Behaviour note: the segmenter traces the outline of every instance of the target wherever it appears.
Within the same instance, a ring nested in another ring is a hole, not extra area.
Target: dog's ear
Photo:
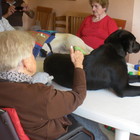
[[[132,53],[133,52],[132,48],[133,50],[134,43],[136,40],[135,36],[130,32],[125,30],[120,30],[119,34],[118,35],[118,43],[119,41],[122,46],[120,49],[122,53],[120,54],[123,54],[125,56],[127,53],[128,52]]]
[[[105,44],[108,43],[113,44],[112,47],[118,52],[116,53],[123,57],[125,56],[127,52],[129,53],[138,52],[140,49],[140,44],[136,42],[136,38],[135,37],[131,32],[124,30],[118,30],[114,32],[105,40]]]
[[[136,37],[130,32],[126,31],[122,31],[122,33],[120,35],[120,39],[121,43],[123,46],[125,52],[132,53],[137,53],[140,49],[140,44],[136,41]]]
[[[126,52],[125,52],[123,47],[121,46],[123,45],[118,44],[117,43],[115,48],[114,46],[114,48],[118,55],[124,58],[126,56]]]
[[[118,55],[122,57],[125,57],[126,54],[124,50],[120,39],[122,35],[121,35],[123,31],[124,30],[118,30],[114,32],[105,40],[104,44],[105,43],[106,44],[110,43],[111,45],[111,47],[113,47]]]

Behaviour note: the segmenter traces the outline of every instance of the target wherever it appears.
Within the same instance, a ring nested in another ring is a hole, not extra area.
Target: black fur
[[[88,55],[84,57],[84,62],[83,62],[85,73],[86,73],[87,87],[88,90],[107,89],[113,89],[117,95],[121,97],[130,96],[136,96],[140,95],[140,87],[131,86],[127,83],[129,83],[129,78],[127,70],[127,66],[125,61],[125,57],[127,53],[135,53],[139,51],[140,49],[140,45],[136,40],[135,36],[131,33],[125,30],[117,30],[117,31],[111,34],[105,41],[104,45],[100,46],[98,49],[94,50]],[[63,86],[68,87],[72,87],[73,75],[74,66],[73,65],[70,59],[70,56],[65,54],[53,54],[45,59],[44,64],[44,71],[49,73],[49,74],[54,76],[54,81]]]

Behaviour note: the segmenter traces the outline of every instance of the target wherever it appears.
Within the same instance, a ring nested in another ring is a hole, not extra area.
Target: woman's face
[[[97,16],[99,16],[105,13],[106,13],[106,8],[104,8],[98,3],[94,3],[90,6],[92,6],[92,10],[94,15]]]

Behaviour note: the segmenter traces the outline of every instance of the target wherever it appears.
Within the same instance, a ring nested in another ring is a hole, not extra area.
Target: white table
[[[87,91],[87,94],[86,99],[85,99],[83,104],[76,109],[73,113],[85,118],[98,122],[102,124],[111,126],[115,128],[116,128],[115,133],[115,140],[129,140],[130,133],[132,133],[140,135],[140,97],[128,97],[122,98],[118,97],[113,93],[110,91],[106,90],[102,89],[104,90],[99,90],[93,91],[95,90],[89,91]],[[53,83],[53,84],[56,89],[63,90],[70,90],[66,88],[59,85],[55,83]],[[140,83],[138,83],[136,84],[140,86]]]
[[[117,96],[112,92],[107,90],[101,89],[103,90],[97,90],[87,91],[87,95],[86,98],[81,106],[78,107],[73,113],[85,118],[89,119],[102,124],[110,126],[116,128],[115,131],[115,140],[129,140],[130,134],[131,133],[137,134],[140,135],[140,96],[138,97],[129,97],[121,98]],[[63,90],[70,90],[70,89],[63,87],[55,83],[53,83],[53,84],[56,89]],[[128,64],[128,71],[134,71],[133,66],[134,65]],[[140,86],[140,83],[136,83],[134,84]],[[39,66],[41,63],[43,62],[39,61]],[[38,69],[39,72],[42,69]]]

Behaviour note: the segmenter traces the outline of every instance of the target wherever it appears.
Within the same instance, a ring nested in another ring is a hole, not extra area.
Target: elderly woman
[[[114,20],[107,15],[107,13],[106,13],[108,8],[109,2],[108,0],[89,0],[89,2],[92,8],[93,14],[85,18],[80,27],[76,35],[82,39],[86,44],[94,49],[98,48],[99,47],[103,44],[105,39],[113,32],[117,30],[118,28]]]
[[[24,130],[31,140],[53,140],[67,132],[68,127],[71,123],[66,116],[72,112],[80,105],[81,105],[86,95],[86,84],[85,75],[82,64],[83,60],[83,54],[79,51],[74,52],[71,48],[71,59],[75,67],[74,74],[73,89],[69,91],[60,91],[53,88],[53,86],[47,86],[41,83],[37,83],[33,84],[32,81],[32,76],[36,71],[36,62],[32,53],[35,42],[34,38],[26,32],[22,31],[15,30],[13,31],[6,31],[0,33],[0,49],[1,47],[0,56],[0,106],[5,107],[11,107],[16,109],[18,115]]]

